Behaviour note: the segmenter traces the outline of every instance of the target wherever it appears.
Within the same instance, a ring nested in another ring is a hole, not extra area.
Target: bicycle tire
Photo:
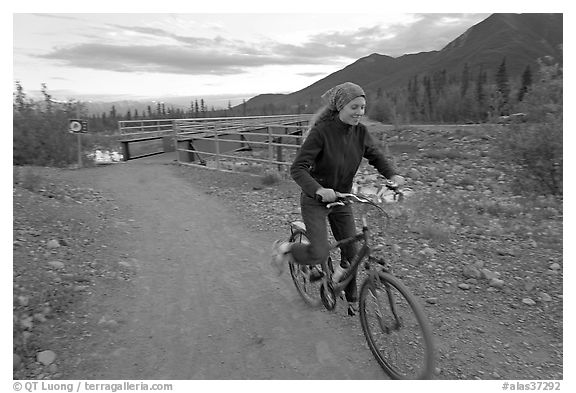
[[[371,351],[382,368],[393,379],[432,379],[434,368],[434,348],[431,328],[417,299],[398,278],[388,273],[379,272],[379,280],[372,278],[367,278],[363,283],[360,291],[359,306],[359,311],[362,329]],[[393,313],[390,304],[394,304],[397,317]],[[376,305],[376,310],[371,309]]]
[[[307,304],[313,307],[317,307],[321,305],[321,297],[320,292],[322,284],[322,280],[314,281],[316,282],[310,281],[308,274],[312,266],[304,265],[290,261],[289,266],[290,274],[297,290],[300,295]],[[293,232],[289,239],[289,242],[297,242],[310,243],[305,231],[297,231],[299,230]],[[317,268],[321,270],[321,266],[317,264]]]

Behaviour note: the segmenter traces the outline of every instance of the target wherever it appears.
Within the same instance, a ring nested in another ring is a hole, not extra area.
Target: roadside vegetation
[[[554,63],[549,59],[543,59],[535,75],[527,68],[520,83],[514,89],[507,76],[505,60],[501,65],[492,84],[487,84],[487,76],[478,75],[476,85],[466,68],[457,85],[438,76],[425,78],[419,82],[417,78],[411,81],[406,93],[398,93],[394,96],[380,92],[370,99],[368,117],[374,121],[394,124],[396,129],[404,127],[412,121],[430,121],[432,125],[447,122],[462,122],[468,112],[475,114],[475,122],[481,121],[486,128],[492,128],[495,122],[505,123],[494,136],[493,145],[494,151],[487,154],[498,152],[509,161],[516,188],[521,193],[529,191],[562,195],[562,165],[563,71],[559,64]],[[68,131],[68,120],[76,118],[88,118],[84,104],[77,101],[60,102],[53,100],[46,86],[42,86],[43,100],[37,101],[28,97],[21,85],[17,81],[13,98],[13,165],[30,165],[64,167],[74,165],[78,160],[78,144],[80,140],[84,163],[90,164],[90,153],[96,149],[119,150],[114,125],[104,128],[91,124],[91,132],[78,137]],[[425,153],[432,159],[441,159],[445,156],[456,158],[463,153],[448,146],[440,150],[432,150]],[[445,105],[455,112],[455,117],[447,116],[441,105],[453,92],[458,92],[460,98],[454,101],[455,105]],[[126,119],[113,111],[106,118],[109,123]],[[508,116],[516,111],[523,116]]]
[[[400,125],[383,131],[383,123],[371,120],[366,123],[393,155],[415,193],[403,203],[389,208],[396,226],[381,236],[403,262],[400,273],[425,302],[439,341],[439,378],[479,378],[562,379],[563,260],[563,75],[560,66],[543,63],[517,109],[526,114],[520,123],[500,124],[414,126]],[[77,163],[77,136],[68,132],[68,119],[83,116],[81,102],[54,103],[46,89],[43,102],[31,101],[17,83],[13,106],[13,180],[14,198],[13,322],[14,376],[27,379],[57,378],[61,371],[45,347],[57,331],[72,340],[66,324],[80,326],[81,317],[73,315],[76,304],[87,296],[89,285],[97,285],[101,277],[124,277],[104,263],[103,249],[110,229],[106,219],[117,213],[100,191],[92,189],[88,178],[81,185],[73,183],[83,176],[81,171],[61,171]],[[185,177],[236,207],[251,226],[264,231],[283,229],[288,221],[299,217],[298,189],[273,171],[260,178],[184,167],[175,169]],[[114,148],[115,136],[104,133],[82,135],[85,159],[90,148]],[[373,174],[362,167],[358,181],[369,183]]]

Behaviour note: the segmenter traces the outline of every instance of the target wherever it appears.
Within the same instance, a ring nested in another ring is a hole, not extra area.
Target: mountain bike
[[[331,255],[321,265],[309,266],[290,261],[289,266],[291,276],[298,292],[307,304],[314,306],[322,305],[329,311],[335,310],[338,296],[358,272],[361,265],[367,274],[360,287],[358,309],[362,330],[371,351],[382,368],[392,379],[427,379],[432,377],[434,366],[434,353],[432,333],[429,323],[418,300],[394,273],[391,264],[383,258],[373,256],[371,252],[380,251],[382,247],[371,247],[371,234],[366,211],[361,216],[362,230],[352,237],[330,243],[331,254],[340,247],[356,241],[361,244],[354,258],[336,283],[333,278],[333,263]],[[357,203],[376,209],[388,219],[388,215],[384,209],[368,197],[357,194],[337,194],[337,200],[325,206],[329,209],[335,206]],[[290,224],[291,233],[289,241],[309,243],[304,222],[295,221]],[[382,186],[394,192],[394,199],[401,200],[404,194],[397,185],[387,182]]]

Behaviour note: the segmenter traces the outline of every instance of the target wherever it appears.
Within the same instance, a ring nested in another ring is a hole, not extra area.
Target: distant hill
[[[155,99],[143,100],[91,100],[86,98],[82,100],[86,107],[90,115],[96,115],[100,116],[103,113],[109,114],[113,105],[118,114],[124,116],[129,110],[133,116],[135,110],[141,115],[147,113],[149,105],[152,112],[156,112],[158,102],[165,103],[166,109],[170,108],[176,110],[188,111],[194,101],[204,99],[206,107],[210,110],[213,108],[218,109],[227,109],[229,102],[232,107],[240,104],[245,100],[247,100],[255,94],[247,94],[246,96],[232,95],[210,95],[194,97],[181,96],[161,97]]]
[[[368,93],[405,86],[412,77],[444,70],[449,74],[460,76],[466,63],[474,76],[481,67],[491,76],[495,75],[497,68],[505,57],[508,75],[512,78],[518,77],[529,64],[536,71],[537,59],[547,56],[551,56],[562,62],[563,26],[563,14],[492,14],[490,17],[470,28],[439,51],[434,51],[403,55],[397,58],[375,53],[361,59],[303,89],[290,94],[259,95],[246,102],[247,108],[259,108],[269,104],[282,108],[293,108],[304,105],[308,108],[319,106],[321,95],[332,86],[348,81],[361,85]]]

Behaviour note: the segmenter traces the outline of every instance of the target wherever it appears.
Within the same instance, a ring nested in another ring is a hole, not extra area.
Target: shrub
[[[68,119],[77,117],[82,110],[82,105],[78,103],[56,103],[52,101],[50,96],[43,90],[46,99],[41,102],[36,102],[27,98],[21,87],[17,82],[17,91],[14,96],[13,111],[13,165],[64,166],[77,162],[78,156],[78,150],[77,137],[68,132]]]
[[[540,77],[533,89],[529,91],[523,104],[523,111],[528,113],[528,123],[508,125],[500,134],[497,142],[502,158],[508,162],[515,178],[514,184],[516,192],[523,193],[547,193],[557,195],[563,195],[563,124],[562,69],[557,65],[552,66],[541,64]]]
[[[277,184],[281,182],[282,178],[282,177],[278,172],[274,172],[270,171],[268,172],[262,176],[261,180],[262,184],[268,186]]]

